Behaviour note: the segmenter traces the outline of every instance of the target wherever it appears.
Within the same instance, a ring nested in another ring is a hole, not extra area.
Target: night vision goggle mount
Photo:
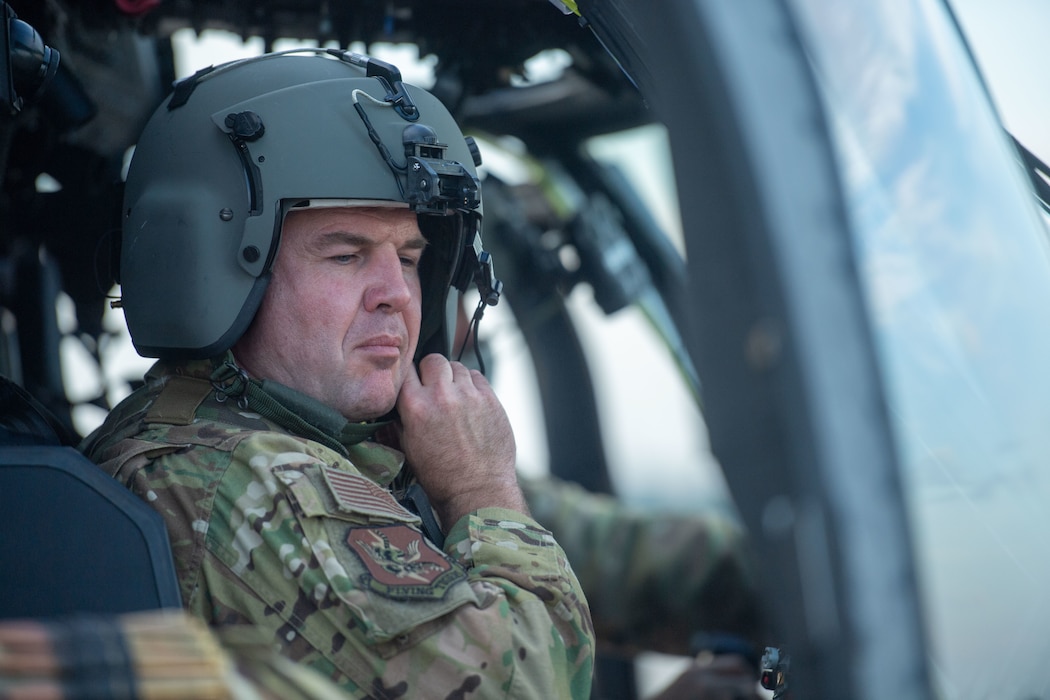
[[[459,162],[445,159],[447,145],[439,142],[434,129],[417,121],[421,115],[402,82],[400,71],[392,64],[359,54],[330,48],[327,52],[353,65],[365,68],[366,76],[376,78],[387,92],[382,102],[393,109],[401,118],[410,123],[404,129],[402,140],[406,161],[403,166],[395,162],[388,147],[373,127],[366,111],[355,95],[354,105],[366,128],[370,138],[393,173],[403,196],[413,210],[422,214],[447,215],[452,210],[469,212],[480,207],[480,188],[478,180]],[[481,164],[480,152],[472,138],[465,137],[476,167]]]
[[[444,159],[446,145],[438,143],[433,130],[421,123],[405,127],[403,138],[407,162],[405,196],[411,208],[418,213],[447,215],[450,209],[468,212],[480,206],[479,182],[461,163]],[[502,282],[495,278],[491,255],[483,249],[480,234],[476,230],[464,250],[464,260],[453,286],[463,293],[472,281],[476,284],[486,305],[493,306],[497,304],[502,290]],[[477,148],[473,141],[466,137],[476,164],[480,164]]]
[[[438,143],[434,130],[424,124],[414,124],[406,127],[403,133],[403,141],[406,158],[406,173],[405,196],[411,208],[418,213],[444,215],[449,213],[449,207],[466,212],[476,209],[480,204],[479,182],[461,163],[444,159],[447,144]],[[478,159],[475,145],[472,149],[477,164]]]

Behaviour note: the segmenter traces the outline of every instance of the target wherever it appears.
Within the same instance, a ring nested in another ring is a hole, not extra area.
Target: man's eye
[[[419,262],[419,257],[403,256],[401,258],[401,262],[404,267],[410,268],[414,268],[418,266]]]
[[[344,254],[340,255],[332,256],[331,260],[340,264],[348,264],[356,260],[358,256],[355,254]]]

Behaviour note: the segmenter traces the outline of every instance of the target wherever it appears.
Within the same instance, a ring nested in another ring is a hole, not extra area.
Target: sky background
[[[1050,60],[1046,51],[1050,43],[1050,3],[1046,0],[951,0],[951,4],[975,54],[1008,130],[1045,162],[1050,162]]]

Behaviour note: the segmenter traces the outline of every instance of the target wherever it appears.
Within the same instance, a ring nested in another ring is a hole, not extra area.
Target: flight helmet
[[[415,211],[428,245],[421,262],[422,318],[417,358],[433,351],[448,355],[457,293],[475,283],[485,304],[495,304],[502,289],[481,242],[481,192],[476,167],[481,161],[472,139],[465,138],[447,109],[428,91],[403,83],[396,67],[366,56],[335,49],[310,49],[268,54],[207,68],[181,81],[150,118],[136,146],[127,177],[122,214],[120,278],[123,308],[133,343],[141,355],[172,360],[214,357],[236,344],[255,316],[270,278],[285,215],[297,207],[346,203],[408,207]]]

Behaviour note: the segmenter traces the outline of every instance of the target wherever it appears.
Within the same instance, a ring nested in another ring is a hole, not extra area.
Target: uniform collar
[[[400,469],[403,458],[400,453],[370,441],[376,432],[391,421],[351,422],[336,410],[309,396],[277,382],[250,378],[245,370],[238,365],[231,351],[209,360],[190,361],[173,365],[162,361],[155,364],[146,375],[147,380],[174,374],[199,378],[210,382],[215,392],[215,399],[221,402],[234,401],[241,409],[252,411],[292,433],[321,443],[346,457],[350,457],[350,452],[372,452],[367,465],[354,465],[377,473],[368,475],[381,483],[391,481]],[[377,450],[398,454],[397,464],[393,464],[389,458],[379,460]]]

